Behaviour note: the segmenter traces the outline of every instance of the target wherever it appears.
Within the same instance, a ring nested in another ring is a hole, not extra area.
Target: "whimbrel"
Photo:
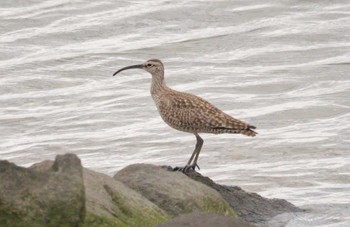
[[[164,80],[164,65],[159,59],[151,59],[142,64],[128,66],[120,69],[112,75],[114,76],[124,70],[137,68],[138,69],[143,69],[152,75],[151,95],[162,118],[168,125],[177,130],[195,134],[197,142],[194,150],[186,166],[182,168],[175,168],[180,171],[186,172],[192,168],[194,171],[196,167],[200,168],[197,164],[198,157],[204,141],[199,135],[199,133],[211,133],[215,134],[230,133],[236,134],[238,133],[249,136],[255,136],[257,133],[253,131],[256,127],[234,118],[225,113],[207,101],[197,96],[187,93],[174,90],[168,87]]]

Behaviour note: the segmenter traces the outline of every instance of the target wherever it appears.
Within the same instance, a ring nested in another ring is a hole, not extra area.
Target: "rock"
[[[44,171],[38,167],[38,169],[33,168],[31,169],[19,167],[12,163],[5,161],[0,161],[0,226],[78,226],[83,222],[85,213],[85,197],[82,173],[82,167],[79,159],[75,155],[69,154],[57,156],[55,161],[47,171]]]
[[[0,161],[0,226],[104,226],[154,226],[155,224],[162,223],[172,217],[135,191],[126,186],[122,183],[106,175],[82,168],[80,161],[77,156],[70,154],[61,156],[57,156],[55,162],[51,161],[46,161],[36,164],[29,168],[22,168],[6,161]]]
[[[95,172],[86,168],[83,168],[83,179],[85,190],[85,204],[86,210],[84,224],[86,226],[148,226],[152,226],[156,224],[161,223],[171,218],[165,212],[135,191],[131,189],[122,183],[104,174]],[[53,162],[51,161],[44,161],[34,165],[32,168],[43,171],[52,168]]]
[[[82,226],[93,227],[126,226],[178,226],[252,226],[244,221],[258,224],[260,226],[268,226],[273,216],[281,213],[303,211],[284,200],[264,198],[254,193],[248,193],[237,187],[220,185],[194,171],[190,172],[187,176],[183,173],[170,171],[171,167],[164,168],[159,166],[140,164],[132,165],[125,168],[112,177],[83,168],[78,157],[72,154],[57,155],[55,161],[46,161],[36,164],[29,168],[19,167],[7,161],[0,161],[0,226],[49,226]],[[285,217],[282,221],[288,221]]]
[[[209,178],[203,176],[199,173],[195,171],[190,171],[187,175],[192,179],[202,183],[214,189],[222,195],[222,196],[230,205],[236,212],[239,217],[248,222],[252,223],[256,223],[262,225],[270,219],[275,216],[283,213],[298,212],[304,211],[285,200],[281,199],[271,199],[265,198],[255,193],[250,193],[243,190],[239,187],[235,186],[229,186],[221,185],[217,184]],[[166,167],[170,170],[172,170],[171,167]]]
[[[181,226],[192,227],[212,227],[216,226],[225,227],[254,227],[254,225],[248,223],[241,220],[237,218],[234,219],[229,217],[216,214],[212,213],[194,212],[193,213],[185,214],[180,215],[169,221],[165,223],[155,226],[158,227],[177,227]]]
[[[114,177],[114,179],[119,180],[131,188],[135,190],[154,203],[171,215],[174,216],[195,211],[211,212],[228,216],[235,217],[237,216],[233,210],[217,191],[201,183],[195,181],[189,178],[181,172],[171,172],[159,166],[144,164],[133,164],[119,171]]]
[[[92,226],[152,226],[156,224],[164,222],[171,217],[165,212],[135,191],[126,186],[118,180],[115,180],[109,176],[86,169],[84,169],[84,181],[86,196],[86,213],[85,226]]]

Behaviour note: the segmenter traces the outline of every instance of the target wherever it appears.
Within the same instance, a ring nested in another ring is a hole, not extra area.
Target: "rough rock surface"
[[[55,161],[46,161],[36,164],[29,168],[22,168],[6,161],[0,161],[0,226],[97,226],[152,226],[156,224],[161,223],[171,218],[171,216],[133,190],[129,188],[122,183],[106,175],[82,168],[80,161],[77,156],[70,154],[58,156]]]
[[[155,226],[158,227],[177,227],[181,226],[192,227],[212,227],[216,226],[223,227],[254,227],[254,225],[250,224],[239,219],[233,219],[229,217],[216,214],[212,213],[194,212],[193,213],[185,214],[180,215],[171,220],[165,223]]]
[[[86,213],[85,226],[152,226],[156,224],[161,223],[167,220],[171,217],[162,210],[156,205],[152,203],[141,195],[120,182],[106,175],[92,171],[88,169],[84,169],[84,181],[86,196]]]
[[[266,222],[270,219],[275,216],[283,213],[296,212],[302,212],[303,210],[297,207],[285,200],[281,199],[271,199],[265,198],[255,193],[250,193],[243,190],[239,187],[235,186],[228,186],[217,184],[208,177],[204,177],[199,172],[192,171],[187,174],[190,178],[202,183],[214,189],[220,193],[225,200],[229,203],[231,207],[235,210],[239,217],[248,222],[262,224]],[[172,171],[172,167],[165,167],[169,170]]]
[[[217,191],[207,186],[193,180],[189,178],[181,172],[170,172],[160,166],[158,166],[147,164],[133,164],[119,171],[113,178],[119,180],[131,188],[135,190],[173,216],[194,211],[214,212],[215,213],[233,217],[237,216],[228,204]]]
[[[85,197],[82,174],[82,167],[79,159],[74,155],[61,155],[57,156],[55,161],[48,171],[41,171],[39,167],[38,170],[19,167],[6,161],[0,161],[0,226],[78,226],[84,218],[85,212]]]
[[[162,210],[142,196],[122,183],[104,174],[95,172],[86,168],[83,168],[83,179],[85,190],[85,218],[83,221],[85,226],[99,226],[97,227],[106,226],[152,226],[158,223],[161,223],[167,220],[171,217]],[[55,162],[49,161],[45,161],[34,165],[31,168],[42,171],[46,171],[50,169]],[[68,182],[61,182],[65,184]]]
[[[194,171],[186,175],[180,172],[173,172],[171,168],[142,164],[131,165],[118,172],[114,178],[83,168],[78,157],[72,154],[57,155],[55,161],[46,161],[36,164],[29,168],[20,167],[6,161],[0,161],[0,226],[89,226],[107,227],[112,226],[169,226],[232,226],[243,227],[252,226],[244,221],[254,223],[260,226],[268,226],[272,217],[281,213],[302,211],[285,200],[267,199],[253,193],[248,193],[237,187],[233,187],[220,185]]]

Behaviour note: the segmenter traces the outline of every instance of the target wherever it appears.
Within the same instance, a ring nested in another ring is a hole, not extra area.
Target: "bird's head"
[[[129,69],[135,69],[133,68],[143,69],[148,72],[152,74],[153,75],[155,75],[159,73],[164,72],[164,68],[163,64],[160,60],[156,59],[151,59],[142,64],[137,65],[133,65],[122,68],[115,72],[113,75],[114,76],[120,72]]]

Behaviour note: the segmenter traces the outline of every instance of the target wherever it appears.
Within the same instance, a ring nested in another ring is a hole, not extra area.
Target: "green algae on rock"
[[[171,172],[161,167],[147,164],[134,164],[136,165],[131,165],[119,171],[114,177],[114,179],[119,180],[128,186],[141,194],[146,198],[157,205],[168,213],[174,216],[185,213],[189,213],[195,211],[211,212],[236,218],[234,210],[229,205],[221,196],[218,192],[205,185],[195,181],[189,178],[184,174],[180,172]]]
[[[99,226],[103,223],[107,226],[152,226],[156,224],[161,223],[171,218],[167,213],[132,189],[120,182],[106,175],[86,169],[84,169],[84,183],[86,190],[86,205],[87,217],[85,222],[86,226]]]
[[[82,174],[82,167],[79,159],[74,155],[69,154],[64,156],[59,155],[51,167],[45,171],[19,167],[6,161],[0,161],[0,226],[80,226],[84,219],[85,211],[85,197]]]
[[[244,221],[257,224],[262,224],[271,217],[282,212],[293,212],[301,210],[284,200],[266,199],[254,193],[248,193],[236,187],[223,186],[218,184],[194,171],[186,175],[180,172],[168,171],[172,168],[143,164],[131,165],[118,172],[113,178],[82,167],[79,158],[74,154],[57,155],[55,161],[44,161],[29,168],[20,167],[6,161],[0,161],[0,226],[28,227],[26,226],[47,227],[55,226],[100,227],[119,226],[123,227],[132,226],[149,226],[162,225],[162,223],[181,223],[185,221],[197,220],[214,217],[216,221],[207,223],[221,224],[240,223],[236,226],[251,226]],[[175,218],[174,222],[169,220]]]

